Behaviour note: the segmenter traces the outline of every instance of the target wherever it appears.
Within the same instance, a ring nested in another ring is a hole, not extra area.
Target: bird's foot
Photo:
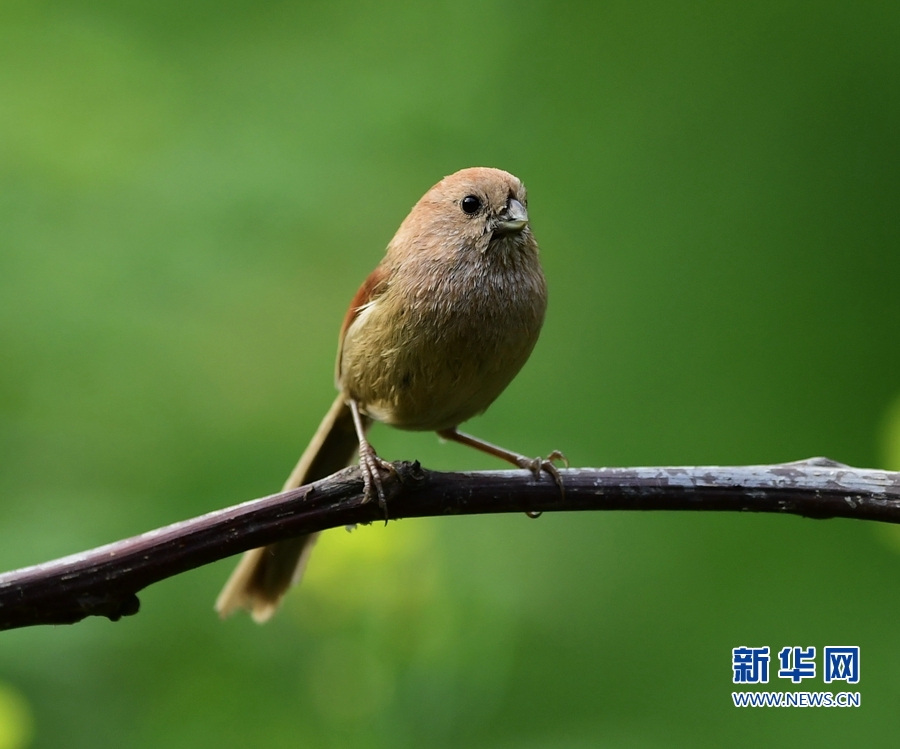
[[[539,457],[532,459],[464,433],[460,432],[455,428],[439,430],[437,434],[443,438],[464,444],[496,457],[520,468],[530,470],[533,474],[536,480],[540,480],[541,472],[546,472],[553,478],[560,491],[560,498],[564,499],[565,491],[561,476],[553,461],[562,461],[567,468],[570,464],[562,452],[555,450],[545,459]],[[540,516],[541,512],[527,512],[529,517],[535,518]]]
[[[558,469],[554,464],[554,461],[561,461],[567,469],[569,466],[569,461],[561,451],[555,450],[550,453],[546,459],[539,457],[531,459],[521,456],[516,460],[516,464],[521,468],[529,470],[532,472],[536,480],[539,480],[542,472],[549,474],[557,485],[560,491],[560,497],[562,500],[565,496],[565,490],[563,481]],[[543,514],[539,511],[529,511],[525,513],[531,518],[536,518]]]
[[[364,503],[376,497],[379,505],[384,512],[386,522],[388,518],[386,498],[384,490],[382,472],[386,472],[389,475],[397,475],[393,464],[380,458],[367,440],[360,443],[359,454],[360,458],[359,462],[364,484]]]

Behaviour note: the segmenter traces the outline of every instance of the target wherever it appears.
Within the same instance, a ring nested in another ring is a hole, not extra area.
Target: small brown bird
[[[357,450],[367,495],[384,503],[380,472],[391,469],[369,445],[365,435],[373,419],[406,430],[436,431],[441,437],[472,446],[535,473],[546,471],[562,486],[552,460],[564,457],[555,451],[548,460],[530,459],[456,431],[459,424],[484,411],[499,396],[527,360],[540,334],[547,303],[547,292],[536,243],[529,226],[526,192],[520,180],[505,171],[470,167],[442,179],[417,202],[388,246],[386,256],[356,292],[342,325],[335,375],[339,394],[287,482],[284,491],[317,480],[348,466]],[[286,540],[245,554],[215,604],[222,618],[239,608],[247,608],[258,623],[270,619],[287,589],[301,577],[317,534]]]

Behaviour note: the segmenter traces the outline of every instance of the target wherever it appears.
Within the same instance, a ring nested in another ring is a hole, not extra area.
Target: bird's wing
[[[339,383],[341,376],[341,363],[344,340],[347,331],[353,322],[365,309],[369,307],[386,291],[388,285],[389,269],[380,263],[366,279],[359,288],[351,302],[341,327],[336,367],[336,378]]]

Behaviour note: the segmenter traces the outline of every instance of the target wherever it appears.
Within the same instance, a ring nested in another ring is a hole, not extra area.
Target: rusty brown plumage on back
[[[483,411],[497,398],[525,363],[539,336],[546,308],[547,290],[528,216],[526,190],[515,176],[500,170],[480,167],[462,170],[441,180],[413,208],[390,243],[384,258],[355,294],[341,329],[336,368],[338,396],[285,486],[286,490],[324,477],[348,465],[358,450],[368,498],[384,501],[380,474],[389,468],[373,451],[365,435],[372,418],[402,429],[437,431],[442,436],[480,449],[539,474],[547,471],[562,487],[558,472],[549,461],[526,458],[458,432],[456,426]],[[247,552],[219,597],[216,608],[223,617],[238,608],[248,608],[258,622],[270,618],[288,587],[300,578],[315,537],[309,536]]]

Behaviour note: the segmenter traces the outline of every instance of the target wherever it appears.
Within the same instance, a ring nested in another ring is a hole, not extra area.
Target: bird
[[[374,420],[404,430],[436,432],[441,438],[470,446],[540,475],[547,472],[563,490],[560,474],[552,462],[566,457],[556,450],[546,458],[529,458],[458,431],[459,425],[486,410],[522,368],[538,340],[547,309],[547,287],[529,218],[526,189],[520,179],[500,169],[473,166],[444,177],[416,203],[388,245],[385,256],[359,288],[351,302],[340,330],[335,376],[338,395],[285,484],[284,491],[318,480],[346,467],[358,453],[366,500],[376,498],[384,508],[383,476],[393,471],[391,464],[381,459],[368,441],[367,432]],[[214,605],[221,618],[243,608],[260,624],[273,616],[287,590],[301,578],[318,533],[281,541],[245,553]]]

